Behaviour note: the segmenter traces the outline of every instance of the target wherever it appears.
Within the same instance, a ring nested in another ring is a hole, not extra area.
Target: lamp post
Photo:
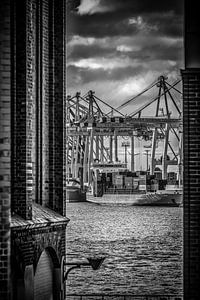
[[[63,262],[64,266],[70,266],[70,267],[66,272],[65,274],[63,271],[63,282],[65,282],[68,278],[69,273],[74,269],[78,268],[91,266],[93,270],[98,270],[101,266],[103,262],[105,259],[105,257],[98,257],[94,258],[87,258],[87,261],[89,262]]]
[[[129,141],[126,141],[122,142],[121,146],[125,148],[125,164],[127,164],[127,148],[130,147],[130,142]]]
[[[152,150],[148,149],[149,148],[152,146],[147,145],[143,147],[146,148],[145,153],[143,154],[145,154],[147,158],[147,163],[146,170],[148,173],[149,167],[149,156],[151,156],[151,153],[148,153]]]
[[[150,150],[148,149],[146,149],[144,154],[147,156],[147,164],[146,169],[147,173],[149,169],[149,162],[148,158],[150,154],[149,155]]]

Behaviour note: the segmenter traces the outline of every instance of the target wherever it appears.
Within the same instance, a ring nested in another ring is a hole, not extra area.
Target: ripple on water
[[[71,219],[67,229],[67,254],[69,260],[79,260],[95,254],[105,255],[106,259],[100,269],[96,271],[89,269],[84,269],[76,270],[70,273],[67,283],[67,289],[68,293],[86,294],[91,293],[120,293],[118,294],[143,293],[178,294],[182,292],[182,208],[157,207],[109,206],[93,205],[89,203],[67,203],[67,216]]]

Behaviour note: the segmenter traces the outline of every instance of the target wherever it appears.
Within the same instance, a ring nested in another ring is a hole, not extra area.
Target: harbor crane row
[[[150,174],[153,175],[157,166],[162,167],[162,178],[166,180],[168,166],[172,165],[177,166],[181,175],[182,157],[182,128],[181,101],[182,93],[180,89],[181,80],[177,80],[173,83],[168,83],[166,76],[161,76],[148,87],[144,89],[141,93],[124,102],[118,107],[111,106],[108,101],[104,101],[96,96],[94,91],[90,91],[83,97],[79,91],[72,97],[67,95],[66,106],[66,126],[67,144],[66,148],[67,166],[67,177],[79,178],[82,185],[89,185],[91,181],[91,168],[93,163],[115,163],[119,162],[119,139],[127,136],[130,140],[131,172],[135,170],[135,156],[134,151],[137,138],[145,143],[150,142]],[[162,152],[159,158],[157,153],[158,143],[162,143]]]

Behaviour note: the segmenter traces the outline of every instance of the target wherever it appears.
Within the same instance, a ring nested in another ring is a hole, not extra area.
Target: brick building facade
[[[65,135],[64,127],[65,121],[65,88],[66,80],[65,76],[66,18],[66,0],[1,0],[0,5],[0,61],[0,87],[1,91],[0,114],[0,251],[0,299],[61,299],[63,292],[62,288],[61,267],[63,257],[65,253],[65,237],[68,220],[65,216]]]
[[[200,20],[196,2],[193,0],[185,0],[185,38],[185,68],[182,72],[183,86],[183,136],[184,150],[183,154],[184,168],[183,176],[184,200],[184,296],[185,300],[197,300],[200,296]]]
[[[10,12],[10,7],[8,1],[3,1],[0,5],[1,16],[0,19],[0,72],[0,128],[0,255],[1,259],[0,264],[0,298],[4,299],[8,299],[7,293],[10,288],[10,250],[10,217],[11,213],[10,208],[11,199],[10,190],[11,184],[10,180],[11,174],[11,160],[10,153],[11,147],[10,142],[11,138],[10,117],[11,119],[10,113],[11,91],[10,87],[11,83],[11,60],[10,37],[10,22],[9,18]]]

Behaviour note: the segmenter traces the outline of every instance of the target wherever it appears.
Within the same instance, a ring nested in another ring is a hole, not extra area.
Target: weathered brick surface
[[[36,139],[36,199],[37,202],[51,207],[62,214],[65,213],[64,204],[65,190],[64,192],[65,184],[65,158],[64,153],[65,141],[65,129],[63,131],[65,111],[65,29],[65,1],[38,1],[38,5],[36,11],[36,20],[37,25],[36,34],[37,38],[36,49],[37,56],[36,71],[36,132],[37,130]]]
[[[20,216],[16,215],[13,216],[11,224],[12,250],[12,258],[18,261],[18,265],[24,268],[28,265],[33,264],[35,269],[39,258],[43,250],[47,248],[52,248],[56,251],[55,261],[57,257],[57,265],[60,262],[62,257],[65,253],[65,227],[69,220],[57,213],[53,211],[48,208],[43,207],[37,204],[33,204],[33,217],[31,221],[22,219]]]
[[[33,229],[29,229],[23,230],[25,229],[18,230],[12,229],[12,258],[16,260],[18,265],[22,267],[22,272],[26,265],[27,266],[33,264],[35,269],[39,258],[44,249],[48,248],[52,248],[56,251],[56,256],[52,257],[55,261],[55,266],[60,264],[62,255],[66,254],[65,253],[65,226],[58,226],[54,228],[50,226],[47,226],[43,228],[37,229],[39,230]]]
[[[16,32],[13,36],[14,51],[13,56],[15,57],[14,62],[16,66],[16,73],[13,69],[14,76],[12,89],[14,106],[13,119],[14,124],[13,126],[12,137],[14,141],[13,166],[14,170],[12,203],[14,211],[26,219],[31,219],[32,215],[32,201],[34,197],[34,156],[34,135],[35,113],[35,75],[34,71],[35,67],[34,44],[35,40],[35,28],[33,20],[34,18],[34,0],[30,0],[28,1],[21,1],[20,6],[16,4],[15,20]]]
[[[55,133],[55,125],[54,127],[55,119],[55,107],[56,105],[54,96],[55,90],[54,83],[55,61],[55,43],[54,36],[55,38],[54,29],[54,23],[55,25],[54,16],[54,1],[51,1],[50,5],[49,6],[49,32],[50,30],[49,39],[49,92],[49,160],[50,164],[49,171],[49,204],[51,208],[55,207],[55,183],[54,179],[55,175],[55,145],[54,141]]]
[[[66,172],[65,167],[65,155],[66,151],[65,147],[66,138],[65,133],[65,129],[63,132],[63,128],[65,121],[65,116],[66,114],[65,109],[66,83],[65,72],[66,57],[65,53],[66,37],[66,32],[62,29],[66,28],[65,19],[65,12],[66,0],[59,0],[54,2],[54,12],[55,22],[54,26],[55,46],[54,50],[55,56],[55,63],[54,80],[55,84],[54,99],[55,103],[54,108],[54,154],[55,152],[54,160],[55,180],[54,184],[55,188],[55,195],[54,193],[55,201],[55,209],[61,213],[65,215],[65,201],[58,201],[65,198],[65,182],[66,184],[65,176]]]
[[[12,237],[10,237],[10,201],[12,206],[12,219],[17,216],[27,222],[33,222],[33,202],[37,202],[43,206],[48,206],[64,215],[64,129],[65,65],[65,1],[19,0],[1,0],[0,5],[0,36],[1,40],[0,47],[1,52],[0,77],[1,98],[0,107],[0,235],[0,299],[21,299],[19,295],[15,294],[14,283],[11,289],[9,285],[12,281],[11,274],[20,273],[22,284],[26,271],[22,267],[30,266],[32,262],[36,268],[37,261],[42,250],[48,248],[55,260],[59,261],[65,250],[65,229],[67,222],[61,227],[57,224],[44,227],[43,221],[38,225],[32,224],[30,228],[21,227],[16,229],[12,228]],[[12,258],[16,257],[15,262],[10,269],[10,244],[12,244]]]
[[[49,206],[63,214],[65,213],[64,203],[65,191],[65,132],[64,128],[65,106],[65,0],[53,1],[41,1],[31,0],[27,1],[23,0],[20,5],[16,5],[16,13],[14,41],[14,45],[16,72],[13,81],[14,120],[13,131],[14,148],[13,161],[13,180],[14,184],[13,191],[13,210],[23,216],[24,218],[31,219],[31,202],[33,200],[43,205]]]
[[[183,141],[184,145],[183,149],[184,161],[183,183],[184,191],[184,287],[185,299],[192,300],[199,299],[200,291],[200,215],[200,133],[200,76],[200,69],[187,69],[182,71],[183,85]]]
[[[41,1],[41,5],[42,27],[42,54],[41,58],[42,70],[43,77],[42,78],[42,85],[43,93],[41,101],[43,102],[42,109],[42,139],[43,143],[42,156],[42,199],[44,204],[48,205],[49,199],[49,137],[48,133],[49,123],[49,33],[49,13],[48,0],[43,0],[45,1]]]
[[[10,90],[11,77],[10,46],[10,5],[9,1],[2,0],[0,3],[0,259],[0,300],[9,299],[10,283],[10,185],[11,171],[10,162],[11,158],[10,135],[10,119],[11,115]]]
[[[66,218],[48,208],[42,206],[38,204],[33,204],[32,211],[32,220],[25,220],[18,215],[14,214],[12,218],[11,227],[11,245],[12,253],[11,257],[12,273],[12,288],[13,294],[18,295],[13,299],[28,299],[22,295],[26,295],[28,293],[31,299],[33,299],[33,288],[35,277],[32,277],[32,284],[30,289],[21,284],[25,278],[25,276],[31,276],[30,270],[34,270],[35,274],[39,260],[44,250],[49,252],[54,268],[58,272],[62,272],[60,270],[63,257],[65,254],[65,242],[66,226],[69,220]],[[54,287],[53,287],[55,298],[60,300],[60,291],[61,285],[58,284],[59,281],[54,279]],[[57,283],[55,288],[55,282]]]

